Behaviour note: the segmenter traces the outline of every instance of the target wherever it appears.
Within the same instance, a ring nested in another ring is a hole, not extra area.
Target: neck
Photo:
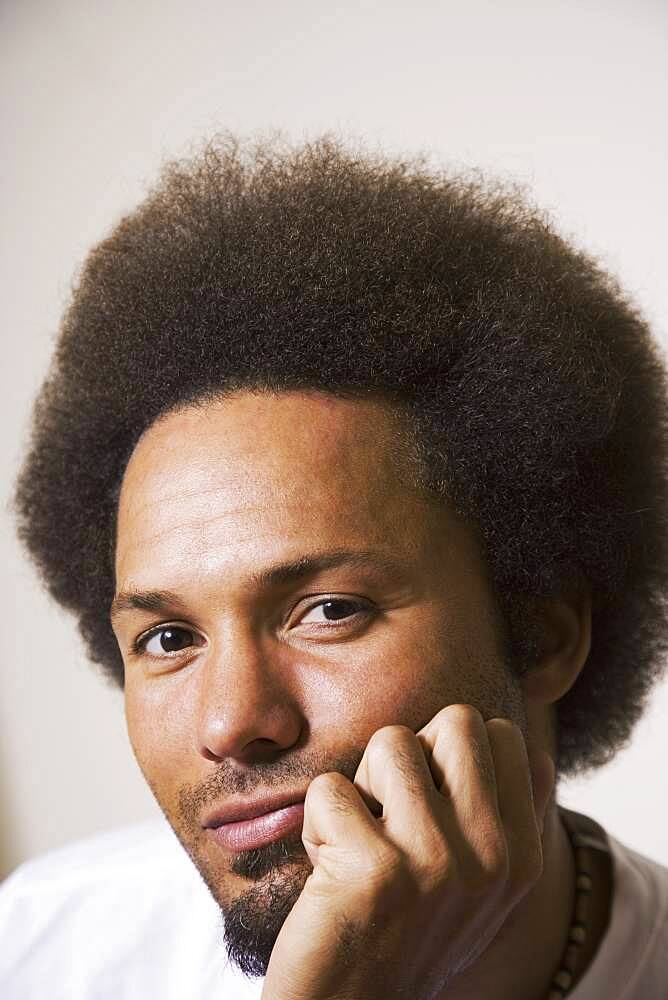
[[[484,954],[443,993],[439,1000],[478,1000],[482,997],[498,1000],[546,1000],[552,978],[559,965],[565,949],[572,919],[575,894],[575,866],[570,842],[553,799],[546,814],[544,838],[544,867],[542,877],[511,912],[500,932]],[[586,945],[581,949],[573,985],[579,981],[594,957],[608,924],[611,901],[611,882],[609,870],[603,855],[598,856],[594,873],[594,888],[590,903],[590,920]]]

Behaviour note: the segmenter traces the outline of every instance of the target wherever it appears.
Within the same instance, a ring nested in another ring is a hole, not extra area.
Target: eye
[[[159,657],[179,652],[188,648],[201,644],[196,633],[188,627],[176,624],[170,624],[157,627],[139,637],[134,645],[135,652]]]
[[[319,624],[336,626],[337,623],[346,623],[351,619],[356,618],[361,614],[370,614],[371,610],[367,605],[355,600],[345,598],[330,598],[311,606],[301,618],[298,624]]]

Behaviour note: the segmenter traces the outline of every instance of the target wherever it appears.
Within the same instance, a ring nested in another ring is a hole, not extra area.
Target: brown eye
[[[179,626],[167,626],[155,631],[140,641],[140,648],[150,655],[158,656],[183,650],[196,644],[195,634],[187,628]]]
[[[321,624],[329,622],[336,623],[353,617],[360,612],[369,611],[366,606],[357,601],[345,599],[331,599],[312,606],[300,620],[300,624]]]
[[[322,610],[324,615],[327,620],[340,620],[351,616],[358,610],[358,606],[349,601],[336,600],[327,602],[322,605]]]

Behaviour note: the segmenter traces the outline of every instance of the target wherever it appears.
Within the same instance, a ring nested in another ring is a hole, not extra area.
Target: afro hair
[[[168,164],[147,198],[89,253],[66,311],[50,372],[35,406],[31,446],[16,489],[19,532],[54,599],[75,613],[91,657],[122,685],[124,666],[108,619],[114,586],[113,558],[116,504],[125,466],[140,436],[159,416],[184,404],[237,389],[316,390],[338,395],[385,397],[408,415],[427,471],[428,486],[477,523],[505,619],[521,631],[526,602],[553,594],[565,577],[584,578],[593,594],[592,647],[579,679],[557,704],[558,772],[563,775],[602,765],[626,742],[665,660],[667,565],[666,379],[660,355],[641,316],[599,264],[558,236],[547,219],[515,188],[429,168],[425,162],[354,151],[330,136],[293,148],[276,141],[248,145],[223,134],[188,159]]]

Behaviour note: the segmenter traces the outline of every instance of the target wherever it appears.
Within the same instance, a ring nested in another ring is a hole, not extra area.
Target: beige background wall
[[[165,156],[185,152],[190,143],[224,126],[245,133],[279,126],[296,139],[330,129],[361,136],[394,150],[428,150],[455,166],[474,165],[525,181],[566,230],[618,272],[668,345],[668,292],[664,233],[668,216],[668,138],[664,119],[668,81],[668,6],[661,0],[469,0],[413,1],[233,0],[4,0],[0,5],[1,198],[2,472],[7,497],[25,439],[30,402],[40,382],[74,271],[88,249],[139,196]],[[105,686],[85,662],[71,623],[48,603],[14,542],[9,514],[3,508],[1,544],[3,635],[0,659],[0,875],[36,852],[97,830],[157,813],[127,749],[120,696]],[[663,683],[630,748],[601,773],[564,789],[563,801],[601,819],[616,836],[668,864],[667,728],[668,685]]]

